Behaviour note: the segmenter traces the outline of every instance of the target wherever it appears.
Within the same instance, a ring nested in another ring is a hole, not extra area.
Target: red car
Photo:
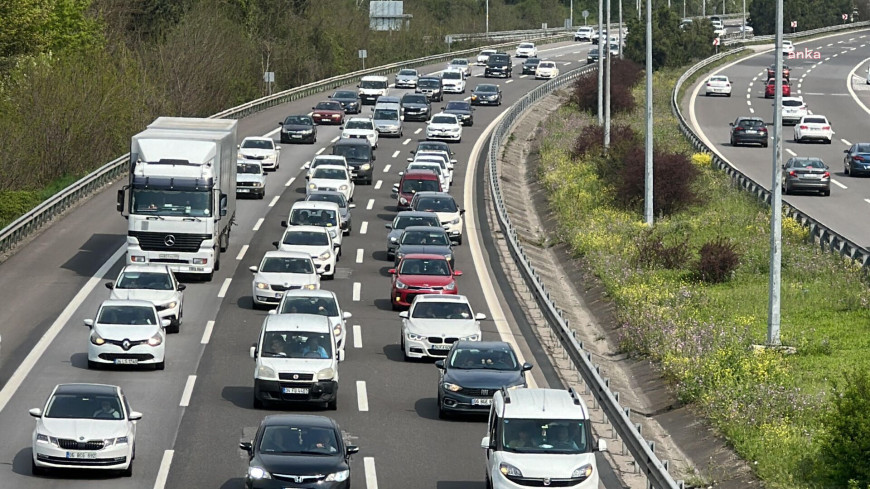
[[[426,170],[410,170],[402,173],[402,177],[400,183],[394,185],[393,190],[397,195],[397,209],[400,211],[409,209],[411,200],[416,192],[425,191],[433,191],[442,192],[440,177],[432,171]]]
[[[775,79],[769,79],[765,88],[765,98],[771,98],[775,96]],[[782,95],[785,97],[791,96],[790,89],[790,85],[788,81],[784,79],[782,82]]]
[[[443,294],[454,295],[458,293],[455,277],[463,275],[461,271],[454,271],[443,255],[427,254],[408,254],[402,258],[397,267],[388,271],[392,275],[391,302],[393,310],[409,307],[417,295],[424,294]]]
[[[767,70],[767,79],[775,78],[776,72],[775,65],[770,65]],[[790,70],[789,66],[784,64],[783,69],[782,75],[785,80],[788,80],[790,76]]]
[[[344,122],[344,112],[340,102],[336,101],[324,101],[319,103],[313,108],[312,118],[316,124],[327,124],[342,125]]]

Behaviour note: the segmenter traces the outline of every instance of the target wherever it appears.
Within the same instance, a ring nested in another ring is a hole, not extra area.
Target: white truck
[[[118,192],[117,209],[128,221],[126,264],[166,264],[176,273],[203,275],[209,281],[220,267],[220,254],[228,248],[231,228],[235,221],[236,201],[237,120],[223,119],[159,117],[142,132],[133,136],[131,143],[129,183]]]

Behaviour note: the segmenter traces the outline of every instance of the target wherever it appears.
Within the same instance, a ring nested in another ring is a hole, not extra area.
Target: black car
[[[450,413],[489,413],[493,395],[497,391],[504,388],[519,387],[527,387],[525,373],[534,367],[529,363],[521,364],[509,343],[500,341],[474,341],[462,340],[455,343],[445,359],[436,361],[435,366],[441,371],[438,386],[438,399],[439,417],[444,418]]]
[[[452,268],[455,268],[455,261],[452,247],[452,243],[446,231],[440,226],[410,226],[406,227],[398,240],[398,247],[395,252],[394,262],[397,267],[404,255],[419,253],[440,255],[444,256]]]
[[[587,64],[590,64],[598,62],[600,56],[598,48],[591,48],[587,55]]]
[[[431,105],[428,96],[424,94],[411,93],[407,93],[401,97],[400,105],[405,121],[415,120],[418,121],[427,121],[431,115]]]
[[[530,57],[525,60],[522,65],[522,74],[535,74],[537,67],[540,62],[540,58],[534,57]]]
[[[502,94],[500,89],[497,85],[489,84],[480,84],[475,87],[471,94],[471,105],[501,105]]]
[[[510,55],[503,53],[497,53],[489,56],[485,69],[484,75],[486,78],[493,77],[499,77],[512,78],[512,64]]]
[[[362,102],[357,92],[348,90],[341,90],[333,93],[329,98],[340,103],[346,114],[360,114]]]
[[[366,138],[340,138],[332,147],[332,155],[344,156],[348,164],[351,168],[352,179],[368,185],[372,184],[374,161],[376,158],[372,147]]]
[[[415,92],[416,93],[425,94],[430,101],[443,101],[443,88],[441,78],[436,76],[425,76],[419,78]]]
[[[399,245],[398,242],[405,228],[413,226],[432,226],[437,227],[441,226],[437,214],[429,212],[407,211],[403,211],[398,213],[391,223],[384,225],[389,231],[387,238],[387,260],[393,260],[395,256],[395,252]]]
[[[419,142],[415,150],[411,150],[411,154],[415,154],[421,151],[436,150],[445,151],[449,155],[454,155],[454,153],[450,147],[449,144],[443,141],[431,141],[425,140]]]
[[[763,147],[768,147],[768,131],[766,125],[762,119],[758,117],[739,117],[732,123],[730,123],[731,131],[730,142],[732,146],[737,146],[743,144],[759,144]]]
[[[315,144],[317,137],[317,129],[313,119],[307,115],[292,115],[285,118],[286,119],[278,124],[281,126],[280,139],[281,143],[287,143],[306,142],[310,144]]]
[[[446,106],[442,108],[442,113],[455,114],[463,126],[473,126],[474,119],[473,118],[473,112],[474,110],[470,102],[458,100],[459,101],[449,101]]]
[[[798,191],[818,191],[821,195],[830,196],[830,187],[831,177],[828,166],[819,158],[815,157],[791,157],[782,167],[782,190],[783,194],[789,194]]]
[[[844,159],[844,172],[848,175],[853,176],[857,176],[870,173],[870,143],[855,143],[848,149],[843,151],[846,155]]]
[[[284,489],[290,486],[301,489],[350,489],[350,456],[359,451],[357,446],[346,444],[339,426],[333,419],[324,416],[280,414],[268,416],[262,420],[253,441],[239,443],[239,447],[247,452],[250,460],[245,482],[246,489]]]

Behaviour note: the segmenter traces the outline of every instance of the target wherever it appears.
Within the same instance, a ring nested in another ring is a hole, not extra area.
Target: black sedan
[[[426,121],[430,118],[431,112],[431,104],[428,97],[424,94],[407,93],[401,97],[400,105],[405,121]]]
[[[830,187],[831,177],[828,166],[819,158],[815,157],[791,157],[782,167],[782,190],[784,194],[788,194],[798,191],[816,191],[825,196],[830,196]]]
[[[743,144],[759,144],[763,147],[768,147],[769,140],[767,127],[763,120],[758,117],[739,117],[732,123],[730,123],[731,129],[730,142],[732,146],[737,146]]]
[[[870,173],[870,143],[855,143],[848,149],[843,151],[846,155],[844,159],[844,170],[847,175],[853,176],[857,176]]]
[[[450,413],[488,413],[495,392],[503,388],[526,387],[525,373],[534,367],[529,363],[520,364],[515,353],[509,343],[500,341],[457,341],[451,349],[446,359],[436,361],[435,366],[441,370],[438,388],[438,399],[439,417],[444,418]]]
[[[457,101],[449,101],[446,106],[442,108],[442,112],[456,115],[462,126],[473,126],[474,119],[473,118],[473,108],[469,102],[459,100]]]
[[[498,85],[490,84],[478,84],[471,93],[471,105],[501,105],[502,94]]]
[[[323,416],[282,414],[268,416],[262,420],[253,441],[239,443],[240,448],[246,451],[250,460],[245,482],[246,489],[283,489],[289,486],[302,489],[348,489],[350,485],[350,456],[359,451],[357,446],[345,444],[340,427],[333,419]]]
[[[525,60],[522,65],[522,74],[535,74],[537,67],[540,62],[540,58],[534,57],[530,57]]]
[[[313,119],[307,115],[290,115],[283,121],[278,123],[281,127],[280,138],[281,143],[297,143],[306,142],[310,144],[315,144],[317,137],[317,129]]]
[[[395,252],[394,262],[396,266],[406,254],[432,254],[444,256],[450,265],[451,268],[455,268],[455,259],[453,254],[452,243],[446,231],[440,226],[407,226],[401,235],[398,240],[398,246]]]
[[[340,103],[346,114],[358,114],[361,110],[361,99],[356,91],[342,90],[333,93],[329,98]]]

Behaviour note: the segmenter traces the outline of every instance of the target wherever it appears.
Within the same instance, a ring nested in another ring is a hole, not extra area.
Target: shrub
[[[870,375],[866,370],[856,369],[844,373],[843,379],[831,379],[832,393],[830,397],[831,408],[826,414],[824,419],[827,430],[821,441],[822,454],[826,461],[825,465],[830,472],[829,476],[831,481],[836,483],[836,487],[845,487],[854,481],[861,487],[866,487],[870,482],[870,415]]]
[[[635,258],[637,265],[648,268],[659,267],[663,267],[667,269],[678,269],[689,261],[689,256],[688,237],[683,236],[681,240],[669,246],[665,244],[662,238],[651,230],[645,230],[635,241],[637,255]]]
[[[611,63],[612,74],[614,82],[611,86],[611,114],[630,112],[637,106],[630,88],[639,80],[639,67],[628,61],[616,64]],[[598,84],[597,71],[593,71],[578,78],[575,82],[570,99],[571,103],[577,106],[579,110],[591,113],[597,113],[598,107]],[[620,72],[615,68],[618,64]]]
[[[613,78],[615,84],[629,88],[633,88],[641,79],[643,71],[640,65],[630,60],[626,59],[612,58],[611,63],[611,71]]]
[[[739,264],[739,256],[733,243],[723,237],[719,237],[706,243],[701,247],[699,260],[696,264],[696,273],[701,280],[711,283],[722,283],[729,279]]]
[[[576,158],[585,156],[587,162],[595,166],[598,177],[608,183],[615,183],[619,181],[619,176],[622,171],[626,154],[642,144],[640,136],[629,124],[613,124],[611,128],[611,142],[610,149],[605,157],[603,150],[603,138],[604,130],[602,126],[592,125],[585,126],[575,140],[571,155]]]
[[[26,213],[41,202],[39,193],[35,191],[0,191],[0,230],[4,227],[22,215]]]
[[[597,70],[581,75],[574,83],[573,90],[570,97],[570,102],[574,105],[576,105],[579,110],[587,112],[596,112],[598,104],[597,101],[598,86],[597,77]]]
[[[654,151],[653,158],[653,208],[656,213],[669,214],[681,209],[696,201],[696,197],[691,185],[699,175],[698,170],[685,155],[678,153],[673,153]],[[645,154],[642,146],[635,146],[626,152],[623,158],[623,167],[617,187],[617,198],[623,205],[630,206],[643,202],[645,185]]]

